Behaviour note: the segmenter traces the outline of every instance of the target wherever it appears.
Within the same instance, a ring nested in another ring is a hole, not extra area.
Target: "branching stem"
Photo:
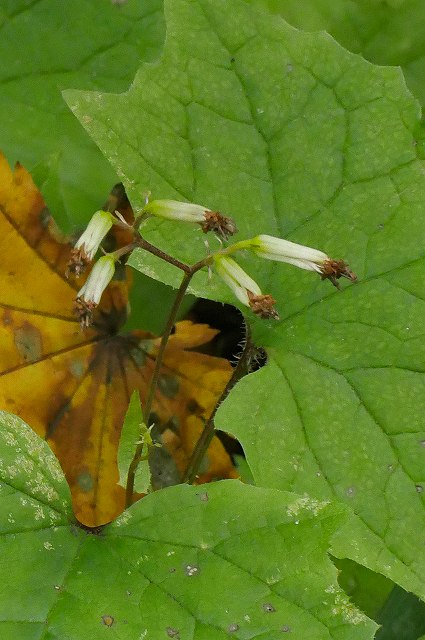
[[[208,419],[191,455],[183,480],[183,482],[191,484],[195,479],[197,475],[204,457],[207,451],[215,432],[214,418],[219,407],[234,386],[249,370],[253,346],[251,342],[249,327],[246,323],[246,337],[243,349],[236,366],[233,371],[232,375],[221,395]]]
[[[186,265],[166,254],[159,249],[142,238],[137,241],[137,245],[181,269],[184,273],[181,283],[171,308],[161,340],[155,362],[154,368],[149,386],[147,398],[143,411],[145,425],[149,428],[149,419],[160,375],[166,348],[170,335],[175,323],[180,306],[192,278],[195,273],[210,263],[211,259],[209,256],[191,266]],[[132,460],[129,467],[129,471],[127,476],[126,493],[126,507],[130,506],[133,500],[135,476],[137,468],[142,459],[144,444],[142,437],[140,442],[137,446]]]

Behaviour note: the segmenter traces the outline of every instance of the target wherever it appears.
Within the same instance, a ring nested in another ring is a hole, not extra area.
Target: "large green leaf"
[[[163,41],[162,0],[129,0],[125,3],[116,3],[106,0],[69,0],[62,2],[19,0],[2,0],[0,8],[0,108],[1,134],[0,147],[12,163],[19,160],[30,170],[36,168],[37,184],[42,188],[49,205],[64,228],[69,230],[73,224],[86,222],[93,211],[99,208],[117,179],[115,173],[69,112],[61,97],[61,89],[71,87],[120,91],[127,88],[141,60],[149,60],[157,56]]]
[[[413,595],[405,592],[396,586],[379,613],[376,620],[383,626],[376,635],[376,640],[417,640],[419,635],[425,631],[425,603],[419,600]]]
[[[333,542],[334,554],[350,557],[424,597],[425,546],[422,534],[425,523],[422,492],[425,432],[423,323],[425,291],[423,251],[425,179],[421,162],[417,159],[414,135],[421,114],[397,69],[376,67],[343,50],[328,35],[299,33],[278,18],[258,13],[243,2],[233,1],[231,13],[225,0],[175,0],[166,3],[167,37],[163,58],[156,64],[142,67],[128,93],[119,95],[68,91],[66,97],[72,108],[122,177],[136,206],[141,204],[143,191],[150,189],[155,197],[175,197],[203,203],[235,216],[242,236],[264,231],[324,249],[333,257],[345,257],[359,274],[359,284],[338,292],[309,273],[300,273],[289,266],[248,262],[262,286],[277,298],[282,318],[279,323],[256,323],[253,336],[268,349],[269,366],[240,383],[217,416],[220,427],[233,432],[242,442],[258,484],[311,493],[321,498],[335,498],[350,505],[357,516]],[[164,221],[145,234],[187,261],[204,252],[201,233]],[[175,285],[178,277],[174,270],[138,253],[130,262],[150,275]],[[204,274],[194,284],[195,293],[228,300],[222,286]]]
[[[2,579],[0,587],[0,633],[2,638],[25,639],[57,638],[71,640],[103,638],[107,627],[113,628],[113,637],[123,639],[171,637],[185,639],[220,640],[233,635],[237,638],[281,638],[284,632],[291,632],[291,638],[319,640],[365,640],[372,637],[377,626],[352,606],[336,582],[337,572],[327,556],[329,538],[344,516],[343,510],[325,502],[301,500],[292,494],[246,486],[236,480],[212,484],[205,490],[184,485],[160,491],[145,498],[107,527],[89,532],[78,527],[71,517],[69,492],[57,462],[45,443],[15,416],[0,413],[0,498],[3,515],[0,536],[0,563]]]
[[[254,5],[280,14],[291,24],[299,28],[311,31],[324,30],[331,34],[338,42],[351,51],[362,54],[365,58],[377,64],[388,65],[401,65],[408,84],[421,103],[425,105],[425,6],[422,0],[392,0],[388,2],[381,0],[306,0],[302,2],[295,0],[247,0]]]

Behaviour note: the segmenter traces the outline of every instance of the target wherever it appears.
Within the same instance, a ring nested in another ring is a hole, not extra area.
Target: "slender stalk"
[[[143,412],[145,425],[149,426],[149,418],[161,370],[164,355],[168,340],[176,320],[177,314],[192,277],[195,272],[191,269],[189,273],[185,272],[178,290],[163,333],[158,351],[152,376],[149,386],[148,395]],[[126,507],[131,506],[133,499],[135,475],[138,465],[142,458],[142,454],[145,442],[141,442],[137,447],[129,467],[126,488]]]
[[[138,245],[137,242],[133,242],[129,244],[128,244],[113,252],[112,254],[116,260],[129,253],[135,249]]]
[[[183,271],[184,275],[178,290],[163,333],[158,351],[152,376],[149,386],[147,398],[143,412],[145,425],[149,427],[149,419],[159,379],[165,351],[171,332],[176,320],[177,314],[192,277],[195,273],[211,263],[214,258],[210,255],[190,266],[174,258],[140,236],[132,244],[149,252]],[[246,373],[248,361],[247,357],[251,347],[248,332],[244,349],[232,376],[207,422],[190,460],[185,476],[185,482],[192,482],[198,472],[200,464],[214,434],[214,417],[218,407],[228,394],[230,390],[239,379]],[[130,506],[133,501],[135,476],[138,465],[143,458],[144,442],[141,440],[136,449],[128,470],[126,489],[126,507]]]
[[[155,365],[151,380],[149,387],[149,391],[144,409],[144,416],[146,425],[148,426],[148,422],[152,407],[152,405],[158,382],[162,365],[165,349],[167,345],[169,337],[176,321],[176,319],[180,306],[188,287],[193,274],[191,273],[185,273],[183,277],[182,281],[178,290],[167,320],[166,326],[163,333],[156,358]]]
[[[183,478],[183,482],[191,484],[195,479],[215,432],[215,428],[214,419],[218,408],[238,381],[248,372],[251,358],[252,346],[249,328],[246,323],[246,337],[244,347],[237,364],[233,371],[232,375],[211,413],[197,442],[191,456],[185,473]]]
[[[144,249],[149,252],[172,265],[175,266],[187,274],[193,275],[195,271],[192,267],[174,258],[146,240],[140,236],[137,240],[137,247]]]

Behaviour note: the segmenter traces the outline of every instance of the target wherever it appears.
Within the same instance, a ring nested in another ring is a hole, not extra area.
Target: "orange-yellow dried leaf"
[[[112,520],[124,507],[124,490],[117,485],[118,475],[116,457],[122,423],[132,390],[138,389],[143,403],[154,364],[159,340],[142,330],[121,336],[119,329],[126,317],[129,279],[123,266],[106,291],[96,312],[94,326],[82,331],[73,313],[73,301],[84,279],[68,280],[64,276],[72,246],[59,232],[29,174],[19,165],[12,172],[4,157],[0,155],[0,293],[0,408],[18,414],[48,441],[61,463],[72,492],[74,510],[79,521],[89,526],[96,526]],[[185,322],[178,324],[167,350],[153,410],[162,424],[172,420],[174,425],[182,424],[195,407],[198,415],[208,416],[230,375],[230,367],[226,361],[188,350],[207,342],[216,333],[208,327]],[[127,241],[127,235],[112,237],[113,244]]]
[[[199,438],[204,427],[204,421],[198,416],[192,415],[186,417],[178,433],[167,430],[163,435],[163,440],[165,445],[175,461],[182,476],[186,470],[190,457]],[[205,483],[226,478],[239,478],[239,474],[236,470],[233,464],[230,456],[219,439],[216,437],[212,439],[198,473],[196,481],[199,484]]]

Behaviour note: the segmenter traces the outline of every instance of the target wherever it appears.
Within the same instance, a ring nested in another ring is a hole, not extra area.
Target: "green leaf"
[[[18,160],[30,170],[41,163],[49,164],[51,158],[56,158],[55,173],[45,194],[48,204],[65,230],[70,230],[74,224],[85,224],[93,212],[101,206],[117,178],[115,173],[66,108],[61,97],[61,89],[76,86],[81,88],[120,91],[128,87],[141,60],[151,60],[157,56],[163,41],[163,25],[162,4],[161,0],[130,0],[121,6],[105,0],[68,0],[63,3],[44,0],[33,2],[26,0],[4,0],[0,8],[0,58],[2,62],[0,73],[0,120],[2,124],[1,148],[12,164]]]
[[[425,603],[419,600],[413,595],[405,592],[398,587],[395,587],[390,596],[382,608],[376,620],[383,626],[377,633],[376,640],[416,640],[419,634],[425,631]]]
[[[225,0],[175,0],[166,3],[167,37],[163,58],[156,64],[142,67],[128,93],[120,95],[67,91],[67,101],[123,179],[136,206],[142,206],[142,193],[149,189],[155,197],[172,197],[197,202],[233,215],[244,238],[264,232],[322,249],[335,258],[344,257],[359,275],[359,283],[339,292],[309,273],[284,265],[245,259],[243,263],[261,285],[277,299],[282,321],[255,323],[253,338],[267,349],[270,364],[261,371],[241,381],[217,415],[217,426],[236,435],[243,445],[257,484],[314,495],[320,499],[337,499],[353,508],[353,518],[333,539],[333,553],[339,557],[349,557],[424,597],[425,529],[423,478],[425,430],[423,317],[425,312],[425,273],[423,256],[425,179],[414,136],[421,114],[398,69],[374,66],[343,49],[327,35],[298,32],[279,19],[253,10],[245,2],[233,1],[231,13]],[[187,262],[204,255],[203,234],[165,221],[146,229],[146,237]],[[173,286],[181,276],[171,267],[138,252],[130,261],[136,268]],[[222,285],[203,272],[191,290],[205,297],[230,300]]]
[[[357,515],[337,533],[333,540],[333,553],[338,557],[349,557],[424,597],[424,545],[420,533],[424,526],[424,512],[421,499],[411,475],[421,456],[421,442],[412,434],[410,447],[394,446],[390,426],[398,424],[396,412],[391,421],[381,422],[369,407],[345,373],[315,362],[314,357],[295,355],[291,348],[291,353],[275,353],[273,360],[259,372],[243,379],[219,410],[216,422],[218,428],[226,428],[242,442],[256,484],[301,492],[305,491],[321,498],[336,499],[350,505]],[[380,390],[380,403],[389,402],[395,386],[384,384]],[[413,457],[415,442],[418,450],[418,456]],[[373,373],[381,373],[379,366]],[[243,402],[244,414],[239,409]],[[410,411],[417,410],[412,403]]]
[[[130,464],[133,458],[135,450],[139,442],[146,432],[150,435],[147,427],[144,423],[143,415],[140,400],[139,393],[136,389],[131,396],[120,437],[117,457],[117,461],[119,473],[119,485],[125,488],[127,483],[127,478]],[[151,485],[151,477],[148,459],[140,461],[136,471],[134,485],[134,490],[139,493],[146,493]],[[147,443],[145,446],[146,451],[142,455],[147,455]]]
[[[56,460],[45,444],[19,418],[0,413],[1,491],[2,521],[0,566],[3,578],[0,587],[0,630],[2,637],[19,638],[103,638],[108,626],[119,639],[176,637],[215,640],[223,640],[233,631],[238,638],[282,638],[282,632],[291,632],[291,638],[358,640],[371,639],[377,626],[352,605],[337,584],[337,572],[327,555],[329,538],[345,517],[344,510],[324,502],[302,499],[292,494],[246,486],[237,481],[224,481],[208,485],[207,490],[182,485],[150,494],[120,516],[113,524],[91,533],[75,526],[70,513],[70,496]]]
[[[165,328],[169,312],[173,304],[176,294],[174,289],[148,277],[138,271],[132,272],[132,284],[130,292],[130,313],[124,326],[123,331],[143,328],[144,331],[148,331],[158,336],[161,335]],[[186,295],[179,309],[178,320],[186,317],[195,300],[194,296]]]
[[[247,0],[252,4],[272,12],[278,13],[291,24],[298,28],[310,31],[324,30],[331,34],[339,43],[351,51],[360,54],[368,60],[376,64],[401,66],[409,87],[422,104],[425,104],[425,7],[422,0],[393,0],[385,3],[380,0],[307,0],[301,3],[296,0]]]
[[[334,563],[340,572],[338,577],[338,581],[340,585],[356,605],[359,608],[371,618],[377,620],[378,614],[394,587],[394,583],[389,580],[380,574],[373,572],[362,566],[350,560],[345,559],[341,560],[333,558]]]

